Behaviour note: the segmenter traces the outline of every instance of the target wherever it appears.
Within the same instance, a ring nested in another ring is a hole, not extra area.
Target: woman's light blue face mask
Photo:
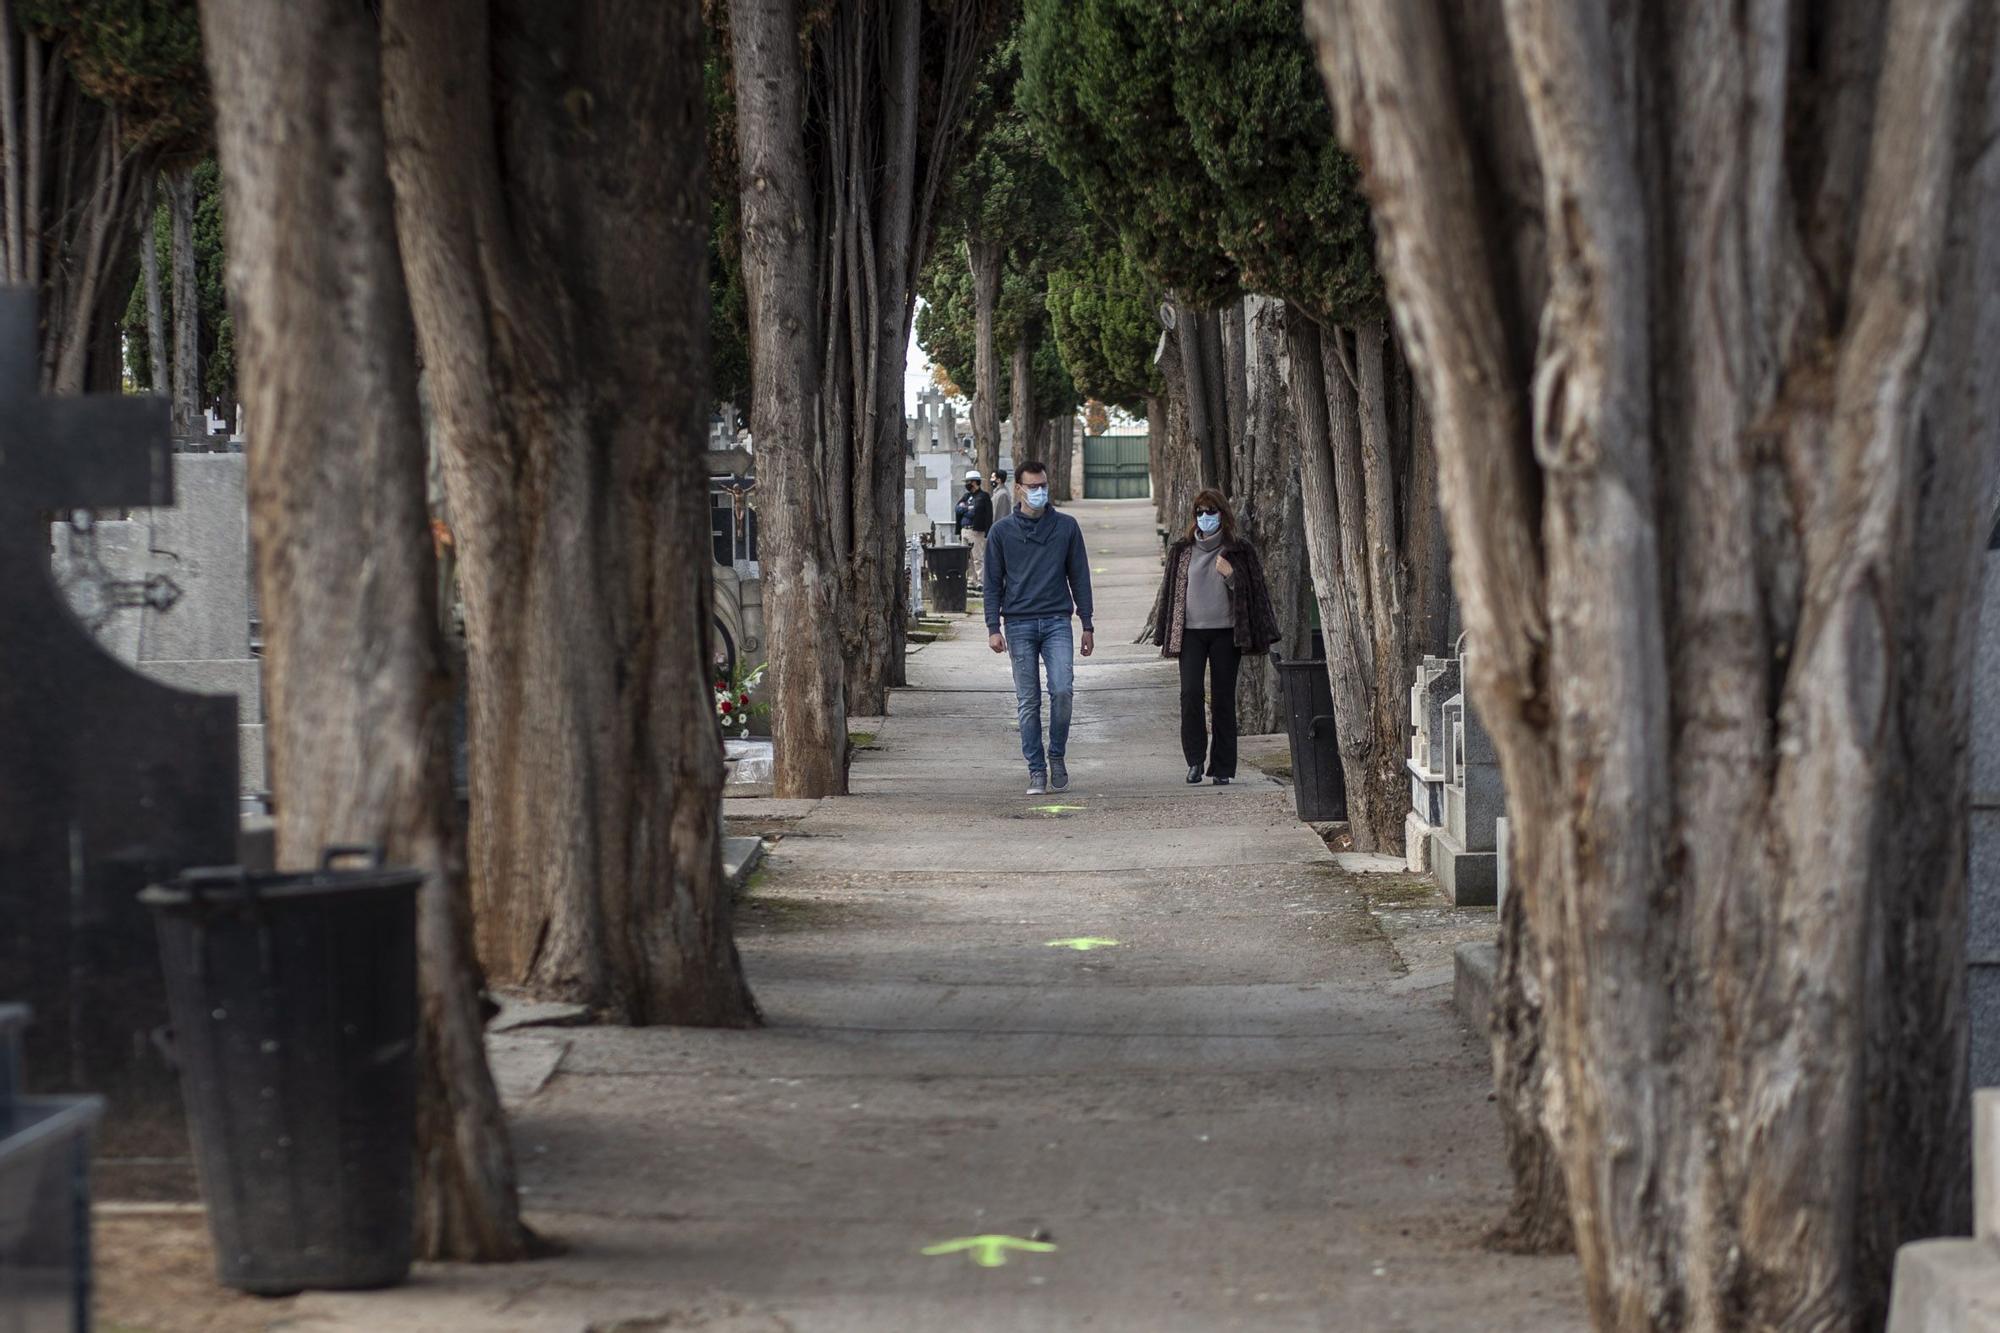
[[[1044,486],[1034,486],[1026,489],[1025,494],[1025,501],[1030,508],[1039,510],[1047,504],[1048,496],[1048,488]]]
[[[1204,535],[1213,535],[1220,528],[1220,515],[1205,513],[1196,515],[1196,524],[1199,531]]]

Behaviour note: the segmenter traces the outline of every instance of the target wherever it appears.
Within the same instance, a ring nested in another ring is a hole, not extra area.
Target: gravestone
[[[181,1160],[187,1150],[176,1076],[158,1048],[167,1013],[152,923],[136,900],[140,889],[192,865],[228,864],[237,856],[237,717],[233,700],[192,695],[135,674],[103,651],[69,608],[50,575],[48,519],[66,511],[167,505],[173,501],[166,403],[162,399],[107,395],[43,399],[36,390],[37,320],[31,291],[0,288],[0,728],[0,996],[30,1004],[37,1020],[27,1034],[28,1066],[46,1090],[99,1092],[110,1102],[102,1142],[107,1155]],[[102,602],[127,605],[167,586],[106,579],[98,588]]]
[[[1972,1087],[2000,1087],[2000,529],[1986,552],[1975,654],[1971,727],[1968,893],[1968,1001],[1971,1037],[1970,1072]]]
[[[196,693],[234,696],[239,704],[239,768],[246,813],[260,812],[267,790],[260,662],[253,655],[250,630],[254,605],[248,538],[245,455],[231,452],[177,452],[172,455],[174,506],[143,512],[130,520],[95,523],[87,540],[65,522],[53,527],[56,578],[73,610],[88,621],[104,650],[158,681]],[[164,611],[146,605],[116,609],[92,618],[93,580],[106,576],[119,580],[165,578],[179,591],[177,601]],[[88,541],[93,558],[80,557],[78,547]]]
[[[1445,754],[1444,703],[1459,691],[1460,672],[1457,658],[1426,657],[1420,663],[1410,696],[1412,734],[1407,764],[1411,774],[1411,809],[1406,818],[1405,842],[1407,868],[1413,873],[1427,873],[1429,865],[1430,838],[1444,824]]]
[[[1498,899],[1498,859],[1497,822],[1504,814],[1504,791],[1496,751],[1476,714],[1460,692],[1445,703],[1443,714],[1449,740],[1445,750],[1444,826],[1433,834],[1431,854],[1437,879],[1457,906],[1494,906]]]

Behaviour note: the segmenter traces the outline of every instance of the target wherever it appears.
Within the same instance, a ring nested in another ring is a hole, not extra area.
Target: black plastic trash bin
[[[925,550],[926,571],[933,589],[932,605],[937,611],[965,613],[967,601],[967,579],[971,550],[970,545],[934,545]]]
[[[1346,795],[1326,662],[1322,659],[1289,662],[1274,655],[1284,702],[1297,813],[1301,820],[1317,822],[1347,819]]]
[[[375,853],[363,869],[332,868],[355,849],[335,849],[316,873],[247,874],[239,868],[192,870],[141,895],[154,912],[165,972],[176,1054],[221,1283],[260,1295],[393,1285],[406,1277],[412,1257],[414,1129],[417,1018],[415,908],[421,871],[383,867]]]

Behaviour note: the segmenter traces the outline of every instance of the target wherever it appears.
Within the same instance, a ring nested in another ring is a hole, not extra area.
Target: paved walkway
[[[505,1268],[429,1270],[401,1291],[292,1302],[288,1329],[641,1330],[1535,1330],[1581,1329],[1573,1263],[1493,1256],[1478,1244],[1506,1197],[1482,1048],[1450,1015],[1449,944],[1472,928],[1409,880],[1349,877],[1291,812],[1287,792],[1253,772],[1231,789],[1183,785],[1171,665],[1131,644],[1159,571],[1150,504],[1081,503],[1100,605],[1100,653],[1079,665],[1070,793],[1025,799],[1007,671],[974,621],[912,655],[911,679],[855,768],[853,799],[822,802],[786,827],[741,914],[742,951],[770,1024],[757,1034],[572,1028],[506,1038],[520,1155],[535,1223],[571,1247],[563,1259]],[[1012,1252],[998,1268],[923,1247],[986,1233],[1048,1241],[1053,1252]],[[1086,951],[1048,943],[1076,937],[1118,941]]]

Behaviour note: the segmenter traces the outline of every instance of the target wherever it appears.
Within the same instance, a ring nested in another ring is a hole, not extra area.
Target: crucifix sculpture
[[[103,1147],[108,1154],[174,1158],[186,1153],[179,1092],[159,1038],[167,1019],[152,925],[136,894],[187,866],[237,861],[237,707],[232,697],[191,695],[147,679],[104,654],[69,608],[50,576],[50,520],[98,509],[172,504],[168,405],[162,398],[112,395],[59,398],[39,394],[36,309],[32,290],[0,287],[0,999],[25,1000],[34,1009],[26,1056],[31,1077],[46,1090],[99,1092],[109,1100]],[[143,598],[145,590],[105,587],[109,604]]]

